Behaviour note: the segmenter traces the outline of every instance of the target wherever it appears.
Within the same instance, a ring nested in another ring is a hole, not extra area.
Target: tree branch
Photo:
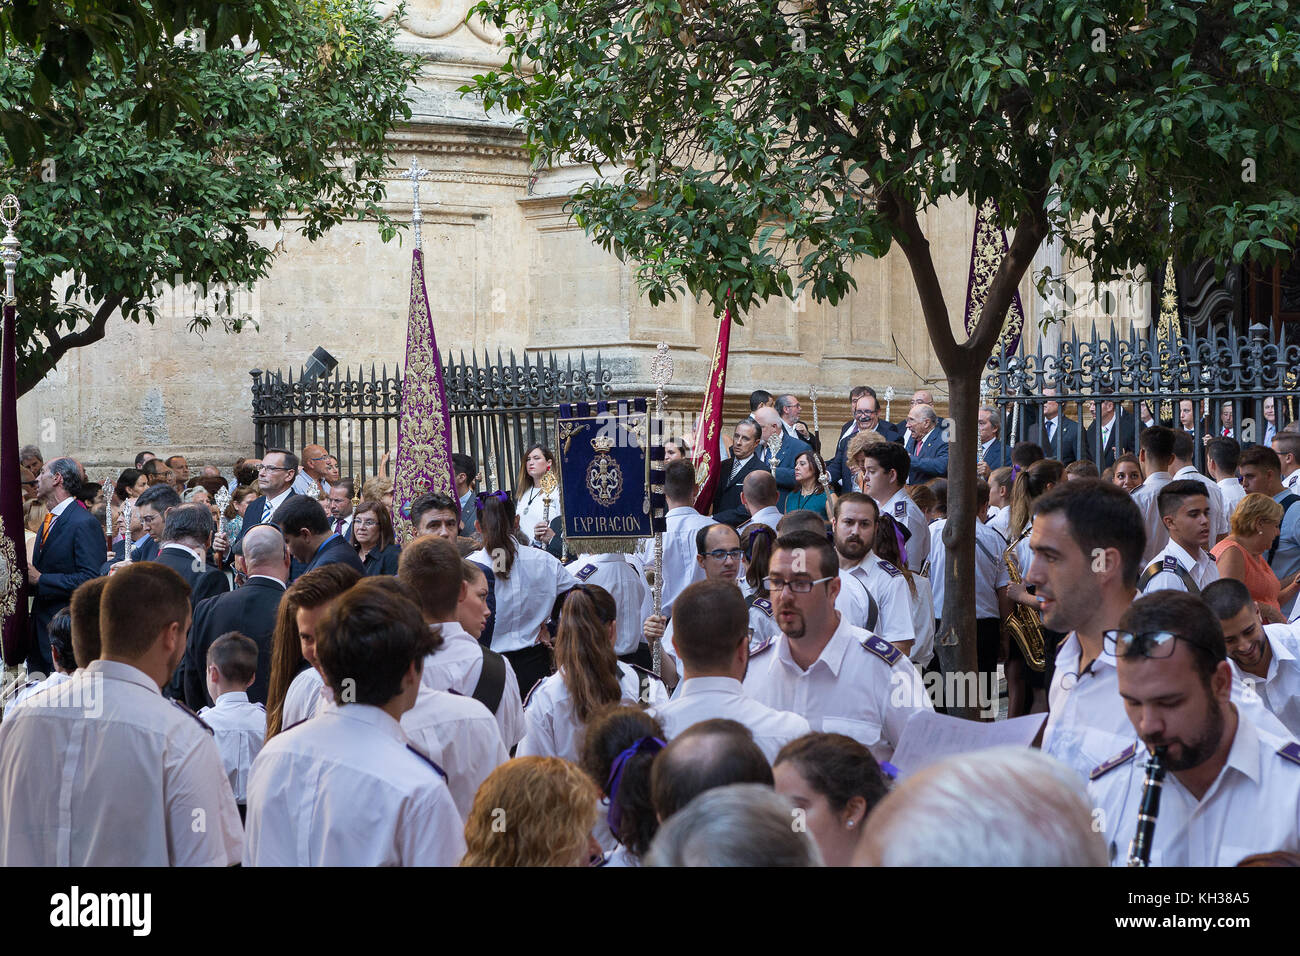
[[[959,361],[959,350],[951,329],[949,315],[931,255],[929,244],[917,221],[915,209],[908,203],[901,201],[891,188],[882,190],[881,213],[892,222],[904,239],[900,244],[909,264],[920,300],[931,342],[945,372],[951,374]]]
[[[37,356],[30,356],[22,364],[17,383],[18,395],[22,396],[36,386],[56,365],[68,351],[95,343],[104,338],[108,319],[124,300],[122,295],[111,295],[101,304],[87,328],[81,331],[61,336],[53,332],[46,332],[50,345]]]
[[[1022,212],[1017,224],[1014,237],[995,274],[981,309],[977,325],[963,347],[983,359],[991,354],[1001,333],[1014,294],[1047,233],[1048,227],[1044,207],[1046,200],[1045,193],[1031,194],[1030,206]]]

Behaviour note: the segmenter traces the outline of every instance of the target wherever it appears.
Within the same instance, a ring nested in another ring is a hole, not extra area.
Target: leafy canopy
[[[199,121],[183,114],[169,132],[155,138],[131,117],[142,96],[129,75],[96,58],[84,91],[69,86],[53,91],[51,100],[62,119],[48,143],[45,161],[0,178],[0,190],[17,194],[25,212],[19,227],[23,255],[17,271],[19,387],[24,392],[37,383],[68,350],[100,339],[114,309],[131,321],[155,321],[161,287],[175,283],[247,287],[268,273],[277,249],[259,239],[258,228],[298,218],[298,230],[312,241],[348,218],[376,219],[386,242],[398,227],[381,208],[389,150],[384,135],[411,115],[405,95],[418,65],[394,46],[395,24],[380,22],[367,0],[278,0],[278,26],[266,48],[193,50],[172,45],[166,53],[189,79],[185,93],[197,102]],[[0,101],[13,104],[30,84],[33,59],[12,56],[0,64]],[[238,332],[239,319],[226,323]]]
[[[928,252],[915,215],[947,195],[998,202],[1002,224],[1029,233],[1028,254],[1048,235],[1057,235],[1100,281],[1167,258],[1269,258],[1295,242],[1300,206],[1292,187],[1300,158],[1300,6],[1281,0],[1023,0],[824,0],[800,5],[741,0],[486,0],[474,10],[506,31],[507,63],[464,89],[481,95],[486,108],[517,111],[536,163],[587,162],[606,177],[581,189],[571,201],[576,220],[605,248],[636,260],[643,290],[655,304],[684,290],[722,302],[729,293],[741,309],[806,285],[816,298],[835,303],[853,283],[849,267],[858,256],[883,256],[897,239],[906,246],[933,334],[935,301],[926,298]],[[1000,289],[989,315],[990,348],[1006,310]]]

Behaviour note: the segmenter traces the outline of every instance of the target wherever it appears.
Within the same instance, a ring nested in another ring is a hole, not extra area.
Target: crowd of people
[[[851,391],[851,419],[830,436],[807,427],[798,397],[758,391],[730,435],[710,508],[697,509],[697,478],[685,440],[666,442],[663,484],[667,510],[658,581],[653,541],[633,553],[571,553],[550,448],[528,447],[512,490],[482,488],[478,462],[454,454],[455,493],[425,492],[396,515],[391,477],[342,478],[337,458],[319,444],[236,460],[232,473],[142,451],[131,467],[96,484],[75,459],[22,449],[32,627],[26,678],[7,689],[0,731],[0,863],[55,865],[1100,865],[1126,862],[1141,800],[1147,749],[1160,752],[1170,775],[1148,859],[1162,865],[1236,865],[1258,854],[1300,863],[1300,507],[1300,432],[1290,425],[1247,447],[1216,429],[1202,449],[1208,476],[1196,470],[1195,427],[1163,425],[1103,402],[1086,430],[1049,400],[1028,441],[1002,442],[1003,412],[980,409],[976,541],[977,673],[945,675],[938,657],[946,563],[948,437],[929,391],[917,390],[902,424],[886,422],[874,389]],[[892,763],[911,717],[945,709],[978,710],[983,721],[1046,712],[1036,747],[974,750],[920,769]]]

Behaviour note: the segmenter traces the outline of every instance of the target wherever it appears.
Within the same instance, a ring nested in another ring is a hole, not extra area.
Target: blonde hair
[[[559,866],[581,865],[583,853],[596,820],[600,795],[596,784],[577,765],[556,757],[519,757],[497,767],[478,788],[465,828],[467,852],[459,865],[466,867]]]
[[[866,448],[873,445],[887,440],[877,431],[858,431],[850,440],[846,452],[846,459],[857,466],[859,457],[864,453]]]
[[[392,478],[380,475],[367,479],[363,485],[361,499],[365,501],[382,502],[382,497],[393,490],[394,484]]]
[[[47,512],[46,504],[39,499],[31,499],[24,504],[24,521],[26,530],[39,534]]]
[[[1245,496],[1233,512],[1230,519],[1231,534],[1235,537],[1246,537],[1259,532],[1262,521],[1269,520],[1280,523],[1284,513],[1284,507],[1271,497],[1257,492]]]

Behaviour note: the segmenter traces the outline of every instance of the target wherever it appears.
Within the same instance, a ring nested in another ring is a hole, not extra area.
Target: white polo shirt
[[[891,758],[907,720],[914,711],[933,708],[916,668],[902,653],[881,638],[845,622],[843,617],[820,655],[805,672],[791,657],[788,638],[782,635],[771,646],[752,658],[744,684],[746,694],[774,709],[802,715],[814,730],[846,734],[866,746],[882,761]]]
[[[1160,517],[1157,498],[1160,491],[1173,480],[1169,472],[1161,471],[1149,475],[1140,486],[1132,491],[1132,497],[1142,513],[1147,539],[1143,557],[1144,564],[1148,564],[1169,540],[1168,533]]]

